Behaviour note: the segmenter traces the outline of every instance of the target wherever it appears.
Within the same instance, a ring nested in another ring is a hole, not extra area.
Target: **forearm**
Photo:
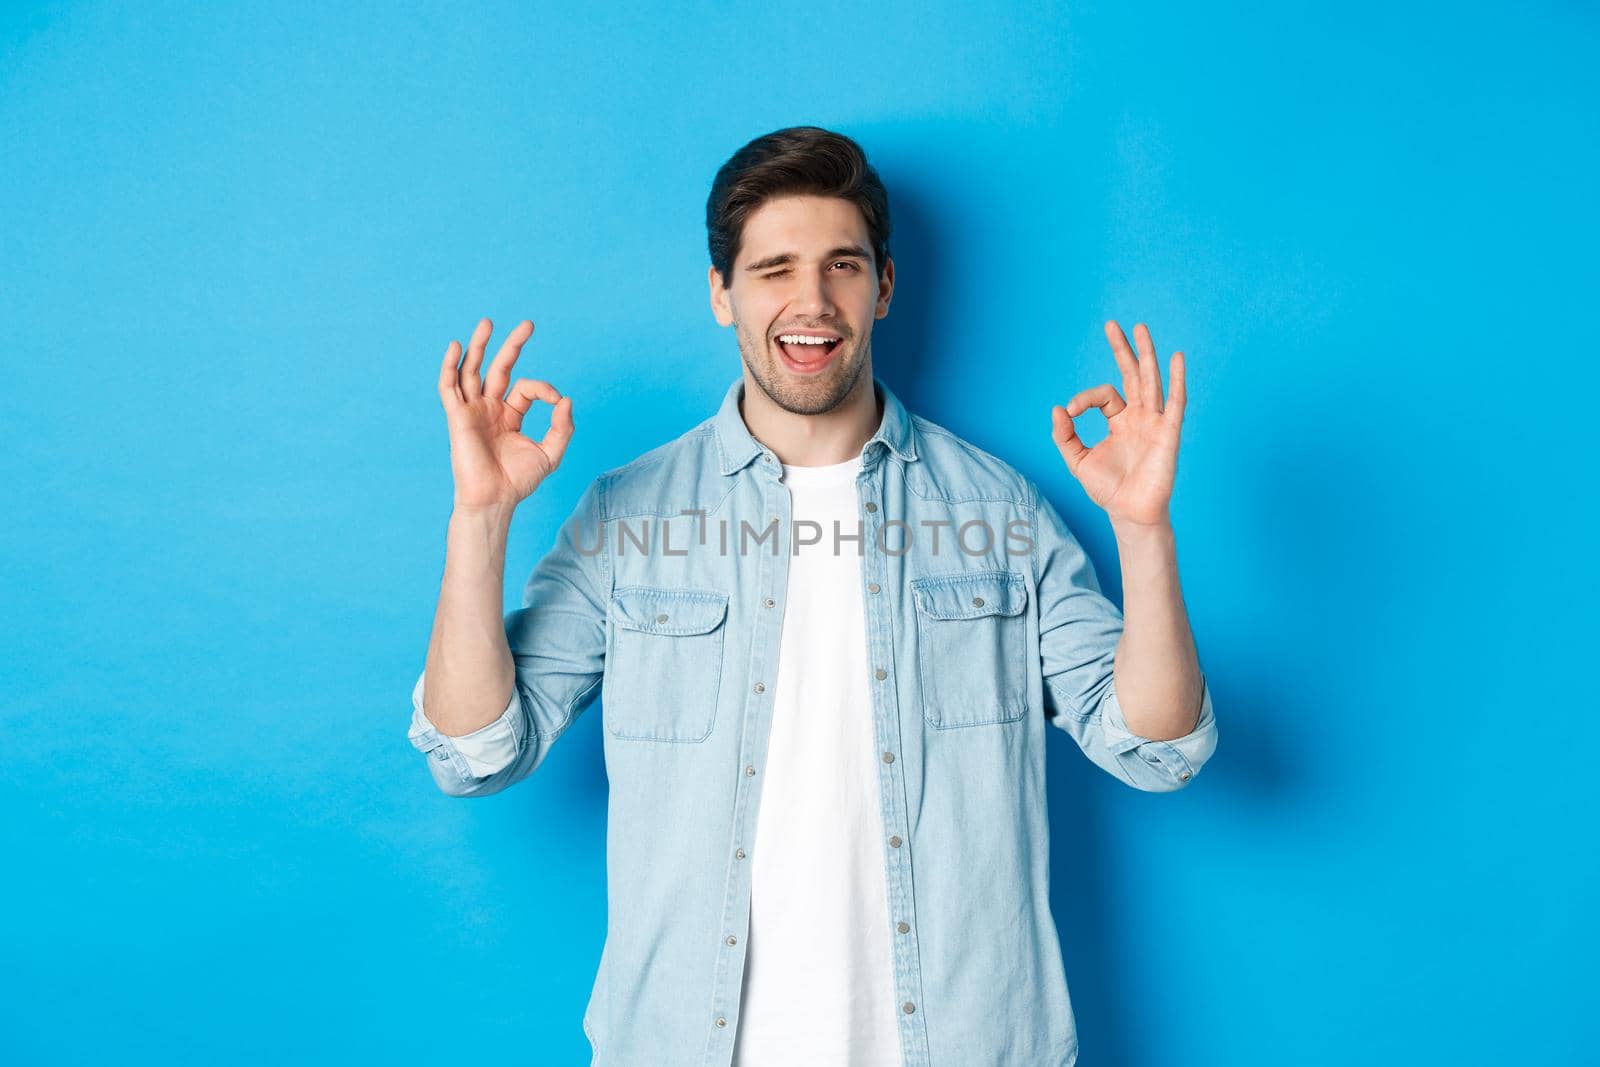
[[[425,666],[423,694],[424,714],[442,735],[461,736],[493,723],[504,711],[513,689],[514,665],[504,628],[503,591],[505,558],[511,510],[457,511],[451,514],[448,529],[445,569]]]
[[[1124,629],[1115,653],[1115,689],[1129,728],[1139,736],[1155,740],[1169,740],[1187,735],[1196,727],[1202,699],[1202,681],[1194,640],[1182,598],[1177,568],[1174,533],[1171,526],[1114,525],[1123,581],[1124,603]]]

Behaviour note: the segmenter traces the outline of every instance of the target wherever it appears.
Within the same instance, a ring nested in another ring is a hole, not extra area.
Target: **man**
[[[501,617],[505,539],[514,507],[558,467],[574,429],[571,400],[546,382],[509,377],[533,323],[519,323],[479,381],[491,323],[481,320],[464,355],[452,340],[439,374],[456,486],[442,590],[409,737],[449,796],[492,794],[526,777],[598,693],[609,782],[607,937],[584,1021],[597,1065],[1042,1067],[1075,1063],[1078,1045],[1049,898],[1044,726],[1065,729],[1093,762],[1140,790],[1175,790],[1189,783],[1214,750],[1217,730],[1179,589],[1169,508],[1184,401],[1182,353],[1174,353],[1167,399],[1148,330],[1136,326],[1137,355],[1114,321],[1106,325],[1126,396],[1104,383],[1053,409],[1054,440],[1070,470],[1111,519],[1123,568],[1126,618],[1100,592],[1091,563],[1050,503],[1015,469],[907,410],[872,372],[871,326],[888,312],[894,282],[887,193],[853,140],[809,126],[756,138],[718,171],[708,203],[710,305],[719,323],[735,329],[743,367],[714,414],[675,439],[591,480],[552,549],[532,571],[521,608]],[[1090,450],[1077,439],[1072,419],[1093,405],[1109,419],[1109,436]],[[534,399],[553,404],[551,428],[538,444],[519,432]]]

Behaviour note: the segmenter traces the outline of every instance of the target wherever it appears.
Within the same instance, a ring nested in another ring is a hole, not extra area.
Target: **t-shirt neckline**
[[[862,466],[862,454],[838,463],[819,466],[799,466],[786,464],[782,465],[784,484],[789,486],[818,487],[836,486],[852,482]]]

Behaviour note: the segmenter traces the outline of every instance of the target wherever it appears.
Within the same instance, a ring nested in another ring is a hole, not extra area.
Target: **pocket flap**
[[[706,633],[716,628],[723,621],[727,606],[727,594],[702,590],[633,586],[614,589],[612,598],[613,616],[618,626],[651,633],[680,636]]]
[[[1006,571],[989,571],[976,573],[919,578],[912,581],[913,596],[918,610],[935,619],[970,619],[991,615],[1011,616],[1023,611],[1027,597],[1025,582],[1020,574]]]

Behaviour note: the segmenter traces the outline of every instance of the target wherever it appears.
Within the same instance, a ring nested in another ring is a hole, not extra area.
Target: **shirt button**
[[[760,682],[756,682],[754,686],[754,690],[756,693],[760,693],[764,692],[765,688],[764,683]]]
[[[1190,778],[1190,772],[1186,771],[1185,772],[1181,772],[1179,776],[1181,780],[1186,780]]]
[[[882,759],[884,763],[890,763],[894,762],[895,757],[892,752],[885,751],[882,755]]]
[[[877,504],[869,501],[865,505],[865,510],[869,512],[877,512]]]
[[[903,934],[908,932],[910,928],[906,922],[902,921],[897,923],[897,931]]]
[[[869,584],[868,587],[869,592],[875,594],[880,591],[880,585],[874,582]]]
[[[656,623],[664,623],[668,621],[668,615],[663,613],[664,614],[658,614],[656,618]]]
[[[767,608],[771,608],[775,606],[775,600],[769,597],[764,600],[764,606]]]
[[[737,939],[735,935],[729,935],[726,939],[726,943],[731,946],[736,945],[737,943]]]
[[[716,1020],[716,1025],[720,1028],[726,1028],[726,1019],[723,1017],[718,1017]]]
[[[747,777],[755,776],[756,771],[753,765],[746,765],[744,772]]]
[[[875,677],[879,680],[884,680],[887,676],[887,672],[882,668],[875,669]]]
[[[914,1003],[907,1001],[901,1006],[904,1013],[909,1014],[913,1013],[915,1009]]]
[[[889,844],[893,847],[897,848],[901,846],[902,842],[900,837],[898,835],[894,835],[889,838]]]
[[[980,608],[984,606],[984,600],[980,597],[974,597],[972,602],[974,607]]]
[[[741,859],[741,860],[746,857],[746,851],[742,848],[737,848],[735,854],[736,858]]]

